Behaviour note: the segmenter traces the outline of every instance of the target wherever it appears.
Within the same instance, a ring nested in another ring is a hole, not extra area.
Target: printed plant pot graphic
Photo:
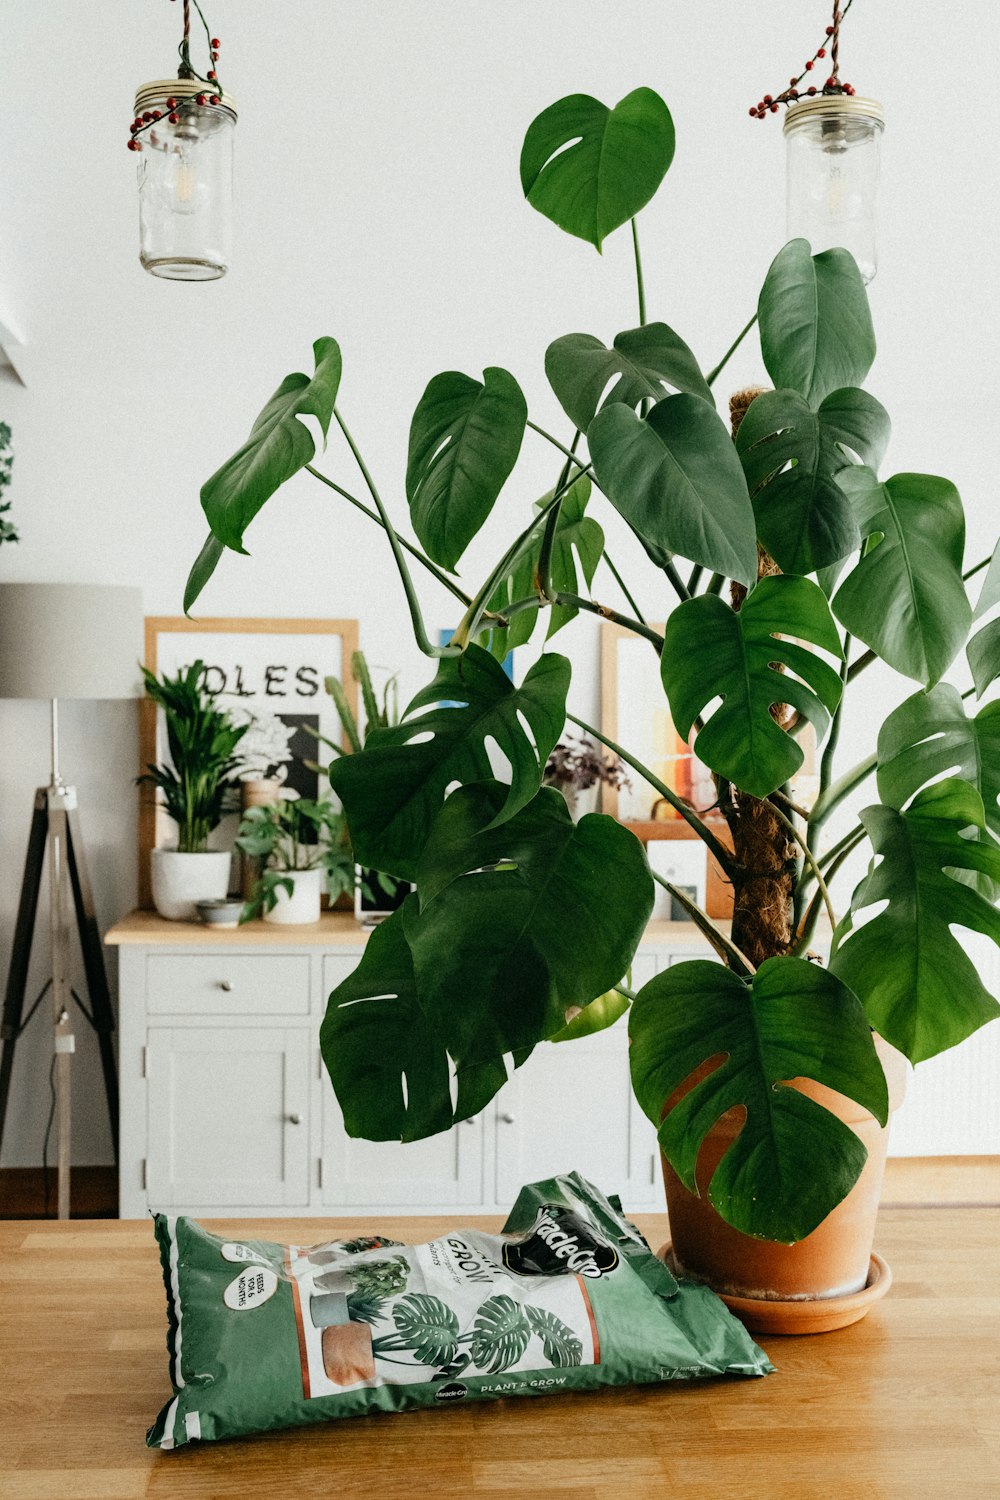
[[[321,1342],[323,1366],[328,1379],[338,1386],[350,1386],[375,1380],[375,1365],[371,1328],[365,1323],[349,1321],[343,1324],[328,1326],[323,1329]]]

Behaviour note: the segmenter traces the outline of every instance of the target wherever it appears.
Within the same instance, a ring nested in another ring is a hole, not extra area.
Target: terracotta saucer
[[[876,1302],[886,1295],[892,1283],[892,1272],[885,1260],[873,1251],[866,1286],[852,1294],[831,1298],[780,1300],[757,1299],[721,1294],[721,1299],[752,1333],[794,1335],[820,1333],[843,1328],[862,1319]],[[668,1241],[657,1254],[677,1274],[672,1255],[672,1247]]]

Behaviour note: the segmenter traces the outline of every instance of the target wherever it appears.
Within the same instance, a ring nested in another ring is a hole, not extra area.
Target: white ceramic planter
[[[263,912],[264,921],[278,924],[299,925],[318,923],[320,919],[320,908],[322,889],[322,870],[316,869],[291,872],[281,872],[293,881],[293,890],[291,894],[279,886],[276,891],[276,903],[272,910]]]
[[[201,900],[222,899],[227,895],[231,865],[231,855],[226,851],[183,853],[168,849],[153,849],[151,858],[152,894],[157,913],[169,920],[197,920],[196,903]]]

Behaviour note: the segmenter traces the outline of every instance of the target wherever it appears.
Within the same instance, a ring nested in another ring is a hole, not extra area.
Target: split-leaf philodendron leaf
[[[864,283],[852,255],[838,247],[813,256],[806,239],[794,239],[781,250],[770,267],[759,298],[758,312],[763,360],[775,387],[795,389],[815,408],[832,392],[845,387],[862,385],[875,357],[876,345]]]
[[[519,688],[513,685],[491,654],[473,644],[461,656],[442,659],[435,679],[414,697],[399,725],[370,732],[362,752],[337,759],[330,769],[330,781],[344,807],[357,862],[412,881],[420,852],[449,786],[491,778],[488,742],[493,739],[510,763],[511,782],[498,821],[516,813],[537,792],[543,769],[565,723],[565,701],[570,679],[570,663],[559,654],[546,654],[532,666]]]
[[[630,1061],[634,1091],[645,1113],[658,1126],[662,1149],[687,1189],[697,1192],[696,1165],[702,1140],[719,1118],[734,1106],[746,1107],[746,1121],[714,1172],[708,1190],[709,1201],[724,1220],[745,1234],[792,1244],[810,1233],[851,1189],[867,1159],[864,1145],[848,1126],[788,1083],[798,1077],[811,1079],[853,1099],[885,1124],[888,1112],[886,1082],[873,1045],[870,1028],[857,997],[836,977],[809,962],[783,957],[766,960],[748,985],[723,966],[701,960],[675,964],[641,988],[630,1011]],[[725,1060],[673,1104],[663,1119],[664,1107],[699,1066],[719,1055]]]
[[[957,490],[947,479],[923,474],[899,473],[881,484],[869,468],[858,466],[844,470],[838,479],[851,501],[865,546],[861,559],[843,581],[832,601],[832,609],[843,625],[897,671],[931,688],[940,678],[963,646],[971,621],[971,609],[962,579],[965,530],[962,504]]]
[[[765,392],[753,401],[739,426],[737,445],[753,503],[758,537],[784,573],[809,574],[839,562],[860,548],[860,533],[851,503],[835,477],[859,455],[863,463],[878,469],[891,433],[888,415],[878,401],[858,388],[847,388],[831,393],[815,411],[801,395],[788,389]]]
[[[591,422],[587,437],[599,486],[642,541],[652,560],[661,567],[675,554],[750,586],[757,573],[757,548],[753,512],[742,467],[726,427],[712,406],[695,395],[682,393],[660,400],[644,419],[620,402],[605,406]]]
[[[591,480],[584,475],[566,492],[560,507],[550,561],[550,581],[556,592],[581,593],[579,578],[584,578],[588,591],[604,549],[604,533],[599,523],[584,513],[591,494]],[[538,592],[537,570],[541,551],[544,528],[540,527],[533,544],[518,560],[506,578],[501,581],[489,602],[489,610],[502,612],[512,601],[525,599]],[[488,631],[490,651],[502,662],[508,652],[526,643],[531,638],[540,610],[536,607],[522,610],[512,616],[509,626]],[[552,605],[548,611],[547,640],[577,615],[578,609],[568,605]],[[555,492],[551,492],[538,503],[543,506]]]
[[[429,383],[414,412],[409,437],[406,490],[414,528],[428,555],[442,566],[453,569],[472,538],[484,523],[517,461],[527,418],[527,404],[517,381],[505,369],[488,367],[481,382],[455,370],[437,375]]]
[[[567,415],[577,428],[585,432],[599,409],[616,402],[636,408],[642,400],[658,401],[672,390],[690,393],[712,403],[712,394],[690,348],[670,327],[658,321],[617,334],[610,350],[595,336],[581,333],[567,335],[554,341],[545,352],[545,369],[550,385]]]
[[[850,912],[838,927],[830,968],[859,995],[872,1026],[915,1064],[955,1045],[1000,1012],[952,928],[963,927],[1000,942],[1000,911],[955,875],[959,871],[980,873],[993,882],[1000,880],[1000,849],[994,843],[967,837],[969,832],[987,827],[982,798],[971,784],[952,777],[923,789],[904,812],[881,806],[868,807],[860,815],[878,860],[854,893]],[[886,908],[860,926],[854,926],[855,914],[882,902]]]
[[[798,642],[805,639],[838,658],[842,655],[839,636],[822,589],[808,579],[788,575],[761,579],[736,613],[716,595],[702,595],[684,602],[669,616],[660,670],[678,733],[686,740],[696,720],[717,696],[722,699],[698,734],[693,749],[707,766],[753,796],[765,798],[800,768],[804,755],[798,743],[770,714],[772,704],[789,704],[811,721],[821,740],[842,692],[840,673]]]
[[[593,97],[581,94],[565,97],[543,111],[528,127],[521,154],[520,169],[522,188],[529,203],[563,230],[592,244],[600,251],[604,238],[636,215],[654,195],[673,159],[675,140],[673,121],[665,103],[653,90],[638,87],[611,109]]]
[[[980,699],[1000,674],[1000,620],[991,620],[969,640],[966,649],[966,655],[976,690],[976,696]]]

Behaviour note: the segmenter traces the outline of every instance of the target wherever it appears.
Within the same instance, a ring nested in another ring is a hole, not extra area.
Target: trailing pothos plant
[[[916,1062],[954,1045],[1000,1012],[954,933],[960,926],[1000,940],[1000,704],[971,705],[1000,673],[1000,624],[980,627],[966,647],[973,684],[964,692],[941,679],[966,644],[972,621],[1000,601],[1000,555],[991,565],[974,609],[965,585],[989,560],[965,569],[963,508],[954,485],[932,474],[881,474],[890,418],[863,385],[876,351],[865,286],[849,253],[792,240],[773,259],[753,319],[707,373],[678,332],[647,317],[635,217],[659,187],[675,152],[672,116],[655,92],[639,88],[612,108],[584,95],[559,100],[529,126],[520,169],[527,201],[563,229],[595,245],[627,225],[634,240],[640,322],[610,339],[574,331],[547,348],[544,368],[569,428],[555,437],[529,416],[521,386],[506,369],[435,374],[412,416],[405,486],[414,541],[399,533],[337,404],[342,353],[332,337],[315,343],[315,373],[286,376],[242,446],[206,483],[200,497],[212,531],[188,581],[189,609],[227,546],[242,552],[247,526],[280,485],[303,467],[383,529],[396,562],[418,645],[437,667],[401,718],[330,767],[358,860],[415,883],[415,893],[373,936],[355,973],[333,992],[322,1031],[323,1052],[350,1133],[375,1139],[423,1138],[479,1111],[535,1046],[564,1032],[567,1013],[592,1005],[611,1018],[629,1004],[633,1087],[679,1176],[693,1191],[699,1142],[724,1111],[742,1105],[747,1119],[708,1190],[718,1213],[746,1234],[792,1242],[808,1234],[849,1191],[866,1151],[845,1124],[785,1083],[804,1075],[852,1098],[884,1122],[888,1096],[872,1028]],[[654,883],[641,844],[611,817],[591,814],[574,825],[558,792],[541,785],[544,767],[568,720],[624,759],[702,838],[734,887],[734,918],[728,934],[677,892],[723,962],[678,962],[633,994],[623,981],[653,905]],[[570,662],[548,648],[515,686],[497,660],[546,626],[547,641],[582,610],[616,620],[649,644],[650,692],[663,691],[675,724],[714,774],[728,839],[636,759],[569,711]],[[531,504],[478,590],[466,593],[453,571],[512,475],[526,433],[554,448],[560,468],[552,491]],[[833,763],[846,693],[876,659],[913,681],[914,691],[881,728],[869,755],[837,774]],[[611,505],[643,543],[659,593],[677,595],[663,633],[648,623],[606,549],[596,506]],[[717,411],[713,388],[731,353],[756,325],[773,388],[742,402],[735,440]],[[341,431],[370,500],[316,469],[306,412]],[[444,648],[427,637],[411,561],[458,600],[456,633]],[[830,887],[851,851],[867,843],[873,862],[838,920]],[[819,795],[807,810],[794,790],[808,724],[822,745]],[[873,793],[857,824],[831,838],[831,817],[863,782]],[[835,929],[829,967],[814,962],[808,947],[824,910]],[[620,608],[595,601],[592,586],[602,563],[623,595]],[[664,1102],[709,1058],[718,1064],[661,1119]],[[491,743],[510,765],[502,780],[491,769]]]

